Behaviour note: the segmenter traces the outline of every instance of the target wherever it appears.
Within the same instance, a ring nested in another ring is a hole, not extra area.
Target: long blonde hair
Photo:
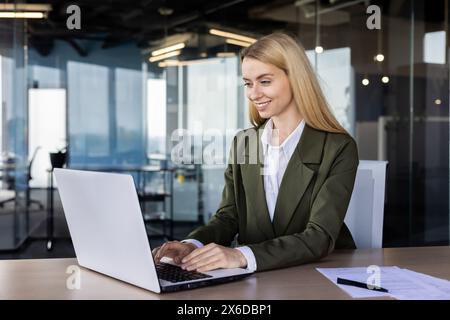
[[[266,63],[271,64],[283,70],[287,74],[291,88],[294,100],[301,116],[309,126],[323,131],[341,133],[347,133],[345,129],[341,126],[332,113],[321,89],[315,74],[307,57],[303,46],[287,34],[277,32],[263,37],[248,47],[243,49],[240,54],[241,62],[247,57]],[[260,117],[253,103],[249,100],[249,110],[251,123],[256,127],[261,125],[267,120]]]

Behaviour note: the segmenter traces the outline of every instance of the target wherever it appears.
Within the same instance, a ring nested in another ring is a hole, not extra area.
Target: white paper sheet
[[[380,282],[380,286],[387,289],[390,293],[385,293],[356,287],[337,284],[337,277],[368,283],[369,277],[373,277],[373,273],[368,272],[367,267],[339,268],[317,268],[318,271],[331,281],[338,286],[353,298],[370,298],[388,296],[404,300],[419,300],[434,299],[432,300],[450,299],[450,281],[441,279],[406,269],[402,269],[395,266],[379,267]]]

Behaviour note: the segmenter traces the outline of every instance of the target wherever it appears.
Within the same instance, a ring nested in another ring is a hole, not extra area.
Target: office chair
[[[28,208],[33,203],[38,205],[41,210],[44,210],[44,206],[40,201],[36,200],[30,198],[30,191],[29,182],[32,178],[31,171],[33,163],[36,157],[37,153],[42,146],[38,146],[34,151],[32,156],[30,160],[27,165],[27,185],[23,187],[26,189],[26,203]],[[8,185],[8,190],[11,197],[7,199],[0,202],[0,207],[3,207],[6,203],[15,201],[18,194],[14,191],[16,188],[16,180],[13,173],[13,175],[7,175],[5,180]]]
[[[37,153],[41,147],[42,146],[37,146],[39,147],[36,147],[30,160],[28,164],[28,171],[27,176],[28,174],[28,178],[27,180],[28,184],[26,187],[27,207],[29,207],[33,203],[38,205],[41,210],[45,209],[44,208],[44,206],[40,201],[36,200],[30,198],[30,193],[29,180],[30,182],[33,178],[31,172],[32,166],[37,154]]]
[[[15,192],[12,190],[5,189],[1,189],[0,192],[0,207],[3,208],[6,203],[11,202],[15,200]]]
[[[1,177],[3,187],[0,191],[0,207],[3,208],[5,204],[11,202],[15,201],[16,197],[14,185],[15,177],[14,178],[15,164],[15,159],[14,157],[8,158],[4,165],[12,167],[2,168]]]
[[[354,188],[346,215],[344,220],[352,235],[358,249],[371,248],[382,248],[383,234],[383,227],[386,171],[387,161],[377,161],[361,160],[358,167],[355,182]]]

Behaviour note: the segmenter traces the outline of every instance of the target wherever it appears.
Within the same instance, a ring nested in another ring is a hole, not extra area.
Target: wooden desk
[[[423,247],[419,248],[396,248],[344,251],[336,252],[319,262],[296,267],[272,271],[257,273],[244,280],[220,285],[166,294],[156,294],[83,268],[81,272],[81,290],[69,290],[66,286],[66,281],[69,276],[66,272],[67,267],[76,263],[76,259],[15,260],[8,260],[0,261],[0,299],[187,299],[212,299],[223,300],[270,299],[274,300],[283,299],[351,299],[348,295],[314,269],[318,267],[336,267],[380,265],[386,266],[395,265],[434,276],[450,280],[450,247]]]

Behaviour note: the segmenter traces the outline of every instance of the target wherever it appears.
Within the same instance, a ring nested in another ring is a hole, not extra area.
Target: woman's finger
[[[220,252],[221,251],[216,249],[218,248],[213,248],[208,250],[203,252],[204,253],[199,254],[183,263],[182,268],[184,268],[190,270],[188,268],[193,266],[200,262],[215,256],[217,257]],[[194,269],[196,268],[191,268],[191,270]]]
[[[204,247],[193,250],[192,252],[183,259],[182,258],[182,263],[187,263],[192,259],[196,257],[217,247],[217,245],[213,244],[209,244],[205,246]]]
[[[195,249],[189,248],[185,248],[185,249],[178,251],[176,255],[173,257],[173,261],[177,264],[181,264],[182,263],[182,259],[187,256],[190,252],[194,250]]]
[[[155,257],[157,253],[161,247],[156,247],[158,248],[154,248],[152,251],[152,255]]]
[[[158,259],[161,257],[161,254],[164,250],[166,243],[165,243],[161,245],[158,249],[156,253],[155,258]]]
[[[201,267],[196,270],[198,272],[206,272],[220,268],[225,268],[224,261],[225,260],[221,259],[212,262],[206,265]]]
[[[190,265],[186,267],[186,270],[190,271],[200,269],[198,268],[204,267],[214,262],[217,262],[224,261],[224,259],[216,254],[215,254],[203,258],[195,263],[191,263]]]
[[[170,250],[172,250],[176,244],[177,243],[167,242],[163,244],[157,253],[155,257],[157,260],[158,263],[161,259],[161,258],[170,254]]]

